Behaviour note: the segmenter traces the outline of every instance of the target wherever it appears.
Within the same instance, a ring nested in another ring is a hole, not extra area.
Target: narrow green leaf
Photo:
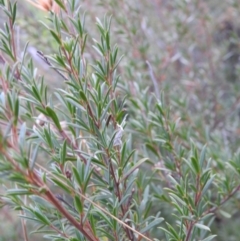
[[[82,179],[81,179],[79,174],[76,168],[73,166],[73,168],[72,168],[75,179],[80,187],[82,186]]]
[[[38,91],[35,86],[32,86],[32,91],[34,95],[35,98],[41,103],[42,103],[41,97]]]
[[[64,164],[66,160],[67,148],[67,143],[65,139],[64,142],[62,146],[61,153],[61,160],[62,164]]]
[[[65,183],[64,179],[63,181],[53,178],[51,180],[59,187],[66,191],[66,192],[70,194],[71,193],[71,189],[70,191],[69,186],[64,184]]]
[[[66,9],[64,3],[60,0],[55,0],[55,1],[60,7],[61,8],[65,11],[66,11]]]
[[[107,48],[108,51],[110,51],[110,35],[108,31],[107,31],[105,36]]]
[[[47,106],[46,108],[46,112],[47,111],[49,118],[50,116],[53,121],[55,125],[58,129],[59,130],[61,131],[62,129],[58,118],[55,112],[51,108]]]
[[[7,191],[7,195],[13,195],[11,196],[20,195],[32,195],[33,194],[32,191],[30,191],[26,189],[8,189]]]
[[[16,6],[17,2],[16,1],[13,5],[12,10],[12,25],[14,25],[16,17],[16,13],[17,7]]]
[[[114,100],[115,99],[113,99],[109,101],[106,107],[105,107],[103,112],[100,118],[101,123],[102,122],[108,112],[110,106]]]
[[[195,226],[200,229],[210,231],[210,228],[205,225],[197,223],[193,226]]]
[[[215,177],[215,173],[213,176],[212,174],[212,177],[208,180],[203,189],[201,193],[201,197],[203,197],[203,196],[209,188],[213,181]]]
[[[156,228],[154,227],[158,225],[165,219],[163,218],[157,218],[155,219],[151,222],[147,224],[145,228],[141,229],[140,232],[143,233],[147,232],[154,228]]]
[[[185,201],[175,194],[173,193],[169,193],[169,195],[172,201],[174,201],[178,206],[179,203],[186,207],[187,207],[187,205]]]
[[[200,168],[198,160],[194,157],[191,157],[191,162],[193,169],[196,174],[200,174]]]
[[[152,143],[146,143],[146,145],[147,149],[148,149],[158,157],[159,157],[159,155],[156,149],[155,148]]]
[[[232,217],[232,215],[227,212],[223,211],[225,210],[220,209],[219,212],[222,216],[228,219]]]
[[[60,46],[61,46],[61,40],[57,33],[56,34],[53,30],[49,29],[49,30],[53,37]]]
[[[87,100],[87,99],[85,94],[81,89],[79,92],[81,98],[85,103]]]
[[[79,197],[79,196],[76,195],[74,198],[74,205],[76,209],[79,213],[80,214],[82,214],[83,210],[83,206],[81,201]]]
[[[144,158],[140,159],[137,163],[135,163],[133,167],[128,170],[127,173],[125,173],[123,178],[122,179],[124,180],[128,178],[130,174],[131,175],[137,168],[139,168],[140,165],[149,160],[149,158]]]
[[[51,223],[50,220],[46,217],[47,216],[43,214],[39,211],[34,211],[34,213],[37,219],[46,225],[49,225]]]
[[[36,144],[36,147],[34,149],[30,164],[30,168],[29,166],[30,170],[34,170],[33,169],[37,159],[38,153],[38,149],[40,145],[39,143],[37,146]]]
[[[199,164],[202,169],[204,161],[205,160],[206,152],[207,145],[204,145],[204,147],[202,149],[199,160]]]
[[[14,112],[14,123],[12,123],[16,126],[17,126],[19,114],[19,100],[18,97],[15,101]]]
[[[85,48],[88,35],[86,34],[85,33],[84,38],[82,43],[81,54],[83,54]]]

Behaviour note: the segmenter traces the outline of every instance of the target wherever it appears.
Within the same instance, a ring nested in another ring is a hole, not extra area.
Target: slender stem
[[[50,228],[57,232],[59,234],[63,237],[65,237],[65,238],[69,239],[70,237],[64,233],[54,226],[55,225],[50,224]]]
[[[201,196],[200,181],[200,175],[198,174],[196,178],[196,189],[195,200],[194,204],[195,202],[195,206],[197,206],[199,201],[199,197]]]
[[[47,190],[45,194],[45,195],[49,200],[72,224],[90,241],[98,241],[100,240],[96,237],[94,235],[91,229],[90,225],[85,225],[85,227],[78,223],[76,219],[71,215],[69,213],[59,202],[57,198],[52,193],[50,190]]]
[[[116,194],[118,198],[119,202],[121,202],[122,197],[121,192],[119,186],[119,182],[117,180],[114,170],[112,163],[111,158],[109,158],[110,172],[113,178],[113,182],[114,180]],[[134,240],[134,236],[132,231],[127,228],[124,227],[124,229],[129,239],[133,241]],[[121,207],[122,212],[122,216],[126,216],[125,215],[127,211],[126,211],[124,206],[122,202]],[[107,152],[109,157],[110,157],[109,153]]]
[[[89,198],[81,193],[78,193],[78,195],[82,198],[87,201],[95,207],[100,210],[104,213],[110,217],[115,220],[123,226],[129,229],[134,233],[135,233],[139,236],[146,240],[151,241],[153,241],[135,229],[134,229],[130,226],[113,215],[100,206]],[[65,182],[57,176],[50,172],[45,168],[37,163],[36,164],[41,170],[45,172],[50,176],[54,177],[55,178],[60,182],[63,184],[67,184]],[[75,190],[70,186],[69,185],[69,190],[71,190],[74,194],[75,192]],[[57,196],[56,198],[58,198]]]
[[[190,225],[188,230],[187,231],[187,235],[185,241],[189,241],[191,237],[191,233],[194,225],[196,222],[197,221],[192,222],[194,221],[190,221]]]
[[[38,56],[49,66],[54,70],[65,80],[67,80],[67,78],[56,68],[52,65],[48,59],[42,52],[38,51],[37,52]]]
[[[218,206],[214,207],[213,207],[209,209],[205,212],[204,213],[202,216],[203,216],[209,213],[215,213],[219,207],[223,205],[225,203],[239,191],[240,191],[240,185],[237,186],[237,187],[232,190],[232,192],[223,199]]]
[[[196,207],[197,207],[199,200],[200,195],[201,197],[201,190],[199,190],[200,188],[200,175],[198,174],[196,178],[196,191],[194,203]],[[187,231],[187,235],[185,241],[189,241],[191,236],[192,230],[195,224],[197,223],[198,219],[194,221],[190,221],[187,226],[188,226]],[[193,212],[190,208],[190,211],[193,215]],[[188,222],[187,220],[186,222]]]
[[[22,229],[23,231],[24,241],[28,241],[28,238],[26,224],[26,219],[25,221],[22,217],[21,219]],[[20,211],[21,215],[23,216],[24,215],[23,211]]]
[[[72,58],[68,56],[68,55],[65,49],[63,47],[62,50],[67,60],[70,67],[70,71],[69,69],[67,69],[69,73],[69,74],[73,74],[75,79],[77,80],[79,79],[78,74],[74,68],[72,64]],[[93,114],[93,112],[90,105],[88,101],[86,101],[87,106],[87,110],[89,114],[89,115],[92,119],[96,127],[99,128],[99,125],[96,120]],[[81,87],[83,90],[82,84]]]
[[[205,212],[202,214],[202,218],[203,217],[208,214],[211,213],[215,213],[219,207],[223,205],[225,203],[232,197],[240,190],[240,185],[238,186],[232,190],[232,192],[223,199],[218,206],[214,207],[213,207],[209,209]],[[185,240],[185,241],[189,241],[190,239],[192,230],[194,226],[198,221],[198,220],[193,221],[195,222],[191,221],[187,232],[187,236]]]
[[[44,195],[72,224],[80,231],[81,231],[86,238],[90,241],[98,241],[100,240],[96,237],[94,235],[90,225],[87,225],[83,226],[79,223],[78,223],[74,217],[70,215],[67,210],[63,207],[55,196],[42,181],[34,171],[29,171],[27,172],[22,170],[16,162],[15,160],[10,157],[3,147],[1,147],[0,150],[1,152],[13,166],[14,170],[16,171],[23,174],[28,182],[41,188],[45,187],[46,189],[45,193],[39,195]]]
[[[58,199],[51,191],[42,181],[36,173],[37,172],[29,172],[30,181],[35,185],[42,188],[44,187],[46,189],[44,193],[42,195],[41,193],[38,195],[41,195],[47,198],[58,210],[70,223],[74,226],[90,241],[99,241],[99,239],[98,238],[94,236],[91,226],[86,223],[86,225],[81,225],[81,223],[77,222],[77,221],[61,204]]]

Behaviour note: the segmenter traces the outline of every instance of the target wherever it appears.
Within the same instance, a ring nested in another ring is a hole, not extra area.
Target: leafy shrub
[[[119,52],[127,52],[122,45],[121,50],[112,42],[111,17],[96,20],[95,30],[91,32],[86,25],[84,11],[78,7],[80,1],[55,1],[54,9],[49,5],[46,10],[51,10],[43,24],[47,31],[51,45],[46,47],[50,54],[36,50],[34,54],[44,65],[50,67],[45,72],[53,71],[51,76],[46,73],[39,75],[32,59],[28,52],[28,43],[23,47],[21,55],[18,54],[15,28],[17,19],[18,5],[9,1],[1,0],[0,6],[7,19],[1,30],[0,59],[2,67],[1,74],[0,116],[1,124],[0,147],[0,170],[4,188],[1,197],[2,206],[9,206],[20,213],[24,237],[27,241],[30,233],[41,233],[45,239],[58,240],[192,240],[211,241],[217,236],[210,231],[214,221],[231,215],[221,207],[227,204],[235,206],[230,211],[237,206],[230,201],[239,192],[239,162],[238,139],[235,135],[222,138],[227,129],[217,129],[225,117],[219,118],[211,113],[210,98],[215,98],[217,104],[222,106],[237,105],[239,99],[233,95],[228,104],[216,94],[211,96],[205,94],[213,89],[208,85],[197,94],[193,90],[187,97],[183,87],[170,82],[173,91],[168,90],[168,84],[164,87],[156,77],[152,59],[146,62],[147,53],[152,51],[147,42],[140,46],[133,46],[137,36],[143,36],[134,28],[130,28],[127,22],[121,22],[120,12],[113,16],[116,24],[128,34],[130,45],[135,50],[124,59],[121,66]],[[238,121],[235,115],[228,119],[229,127]],[[49,81],[53,77],[58,83],[49,89]],[[187,34],[187,30],[179,27],[178,32],[183,37]],[[138,14],[135,10],[132,25],[137,23]],[[114,10],[113,0],[107,7]],[[160,86],[165,88],[166,95],[160,91]],[[93,40],[87,36],[96,35]],[[135,8],[127,4],[130,10]],[[137,57],[134,63],[134,52]],[[181,57],[180,62],[186,61]]]

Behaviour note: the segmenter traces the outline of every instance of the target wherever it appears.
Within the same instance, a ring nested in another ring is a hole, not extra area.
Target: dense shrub
[[[141,1],[98,1],[98,3],[82,2],[76,0],[38,1],[27,7],[29,1],[19,2],[0,0],[2,24],[0,35],[1,92],[0,97],[0,144],[1,202],[3,217],[10,207],[18,214],[17,220],[22,222],[20,236],[28,241],[33,233],[50,240],[185,240],[238,240],[238,229],[230,237],[231,225],[238,217],[239,176],[240,172],[239,150],[238,79],[238,23],[228,16],[214,23],[213,6],[195,1],[171,1]],[[235,4],[229,11],[234,16],[238,8]],[[6,233],[6,240],[20,238]],[[223,230],[226,219],[231,221]],[[157,16],[162,22],[156,24]],[[36,16],[42,19],[40,24]]]

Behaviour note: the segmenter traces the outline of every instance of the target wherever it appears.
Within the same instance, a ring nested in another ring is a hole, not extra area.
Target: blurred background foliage
[[[87,52],[86,60],[94,60],[96,53],[92,48],[91,44],[96,35],[96,29],[94,25],[97,17],[101,19],[106,15],[112,15],[112,42],[117,43],[124,57],[119,67],[123,95],[128,95],[129,130],[133,132],[133,138],[136,138],[135,145],[141,152],[141,141],[137,141],[137,137],[144,138],[148,141],[148,130],[138,129],[135,125],[134,119],[142,119],[151,112],[151,106],[147,106],[151,92],[158,96],[164,90],[164,103],[170,107],[168,119],[177,120],[180,127],[174,133],[174,141],[180,143],[184,148],[189,149],[191,140],[200,148],[206,143],[208,147],[208,157],[212,158],[215,172],[221,174],[226,167],[225,162],[239,157],[240,131],[239,119],[240,115],[240,67],[239,63],[240,49],[239,39],[240,35],[240,3],[236,0],[227,0],[223,1],[215,0],[204,1],[198,0],[140,0],[98,0],[94,1],[82,0],[80,4],[83,12],[86,12],[86,29],[88,33]],[[36,51],[43,51],[45,55],[57,49],[51,35],[40,22],[47,22],[48,13],[39,10],[22,0],[17,2],[19,7],[16,28],[19,56],[27,40],[29,44],[28,52],[38,68],[40,74],[44,74],[46,82],[52,87],[61,87],[63,83],[62,79],[51,71],[36,55]],[[239,240],[240,232],[238,228],[240,200],[239,194],[222,207],[232,216],[219,214],[212,224],[212,232],[218,234],[216,241]],[[0,240],[21,240],[21,230],[19,221],[5,207],[1,212]],[[161,204],[157,198],[152,211],[161,209],[164,216],[169,223],[174,217],[169,215],[167,204]],[[151,169],[141,177],[150,178]],[[4,22],[3,16],[0,15],[1,27]],[[142,147],[142,155],[149,151]],[[159,177],[155,182],[160,185],[162,184]],[[231,169],[227,176],[232,177]],[[156,159],[156,164],[161,161]],[[138,186],[141,187],[141,179]]]

